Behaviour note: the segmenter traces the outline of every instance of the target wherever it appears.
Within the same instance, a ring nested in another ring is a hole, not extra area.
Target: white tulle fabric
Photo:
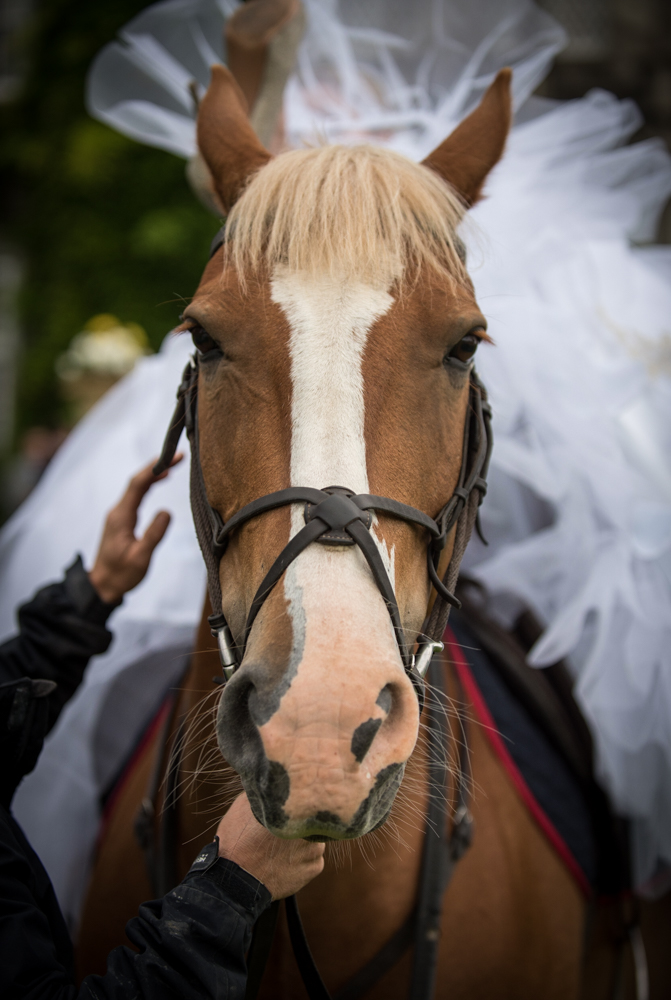
[[[141,508],[140,532],[161,508],[174,515],[165,539],[155,555],[147,577],[109,619],[114,640],[107,653],[92,660],[79,692],[66,707],[41,756],[36,770],[19,786],[13,808],[50,875],[68,922],[75,927],[87,879],[90,859],[100,821],[100,796],[112,783],[167,689],[179,679],[186,667],[205,595],[205,570],[195,537],[189,509],[188,442],[181,442],[187,457],[168,479],[154,487]],[[5,527],[0,538],[0,635],[5,638],[15,630],[14,610],[40,586],[59,577],[78,551],[89,568],[93,562],[105,513],[123,491],[125,482],[134,472],[155,457],[174,408],[175,392],[192,346],[185,337],[167,337],[160,354],[141,360],[133,372],[115,386],[70,435],[33,493]]]
[[[512,65],[517,116],[504,159],[488,181],[486,197],[464,223],[470,270],[496,346],[480,349],[477,365],[493,400],[496,442],[483,520],[490,547],[472,542],[464,566],[487,585],[500,619],[509,621],[522,602],[532,606],[547,627],[530,657],[537,666],[568,656],[575,672],[577,696],[595,734],[599,771],[619,811],[633,819],[635,876],[640,891],[653,896],[668,887],[671,846],[671,248],[633,246],[653,239],[656,221],[671,188],[671,161],[660,141],[624,145],[641,123],[637,107],[599,90],[564,105],[529,97],[565,40],[553,19],[526,0],[428,0],[413,4],[374,0],[305,0],[309,28],[284,100],[288,141],[377,142],[420,160],[475,105],[497,68]],[[150,496],[143,519],[165,504],[174,512],[173,526],[145,582],[112,618],[115,644],[90,667],[83,688],[65,712],[36,771],[18,792],[17,813],[44,858],[72,922],[76,920],[97,818],[97,795],[128,754],[146,712],[181,669],[204,593],[204,574],[191,524],[184,467]],[[39,487],[5,529],[0,542],[0,623],[5,634],[12,630],[14,607],[39,585],[57,575],[78,549],[91,558],[105,511],[134,470],[158,451],[189,344],[169,337],[160,356],[146,360],[89,415],[59,453]],[[97,57],[88,83],[88,105],[93,114],[130,136],[187,157],[194,152],[194,111],[189,82],[206,87],[210,62],[224,58],[220,29],[234,4],[204,0],[169,0],[142,13]]]

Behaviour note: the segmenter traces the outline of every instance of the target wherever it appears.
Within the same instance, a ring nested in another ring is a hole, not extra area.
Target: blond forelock
[[[280,264],[291,270],[361,281],[385,287],[401,282],[410,274],[417,275],[425,265],[451,281],[464,282],[466,275],[456,230],[464,214],[464,206],[456,192],[433,171],[391,151],[367,145],[349,147],[336,145],[290,151],[276,157],[254,174],[229,215],[226,226],[225,254],[242,278],[266,265],[270,273]]]

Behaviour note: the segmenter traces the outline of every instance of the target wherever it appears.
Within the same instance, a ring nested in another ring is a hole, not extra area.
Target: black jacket
[[[47,734],[55,723],[63,707],[79,686],[90,658],[107,650],[113,637],[104,625],[115,606],[103,602],[91,584],[81,561],[78,557],[61,582],[47,586],[38,592],[32,600],[18,609],[19,633],[0,646],[0,751],[2,762],[0,770],[0,802],[8,808],[16,788],[23,776],[33,770]]]
[[[48,875],[9,810],[12,796],[22,776],[34,768],[44,739],[79,684],[90,656],[106,651],[113,637],[104,625],[113,608],[98,599],[79,558],[67,572],[64,581],[45,588],[19,610],[20,634],[0,647],[0,996],[4,999],[55,1000],[131,998],[155,1000],[244,997],[246,982],[245,954],[249,946],[254,922],[270,902],[270,894],[262,884],[231,861],[217,857],[217,841],[203,849],[184,881],[161,900],[145,903],[127,927],[127,936],[138,952],[122,947],[109,954],[107,975],[87,977],[79,988],[74,983],[72,945]]]

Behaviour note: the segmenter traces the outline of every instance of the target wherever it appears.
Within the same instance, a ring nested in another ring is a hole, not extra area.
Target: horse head
[[[198,117],[198,143],[228,217],[224,242],[210,261],[183,319],[198,352],[198,441],[207,500],[224,522],[253,500],[289,487],[345,487],[353,493],[387,496],[435,517],[454,492],[460,472],[473,355],[487,330],[466,272],[457,226],[502,152],[510,122],[509,71],[500,72],[479,106],[421,165],[377,147],[324,146],[269,156],[249,125],[241,93],[226,69],[216,66]],[[216,730],[223,755],[239,773],[257,818],[280,837],[358,838],[385,822],[418,736],[419,704],[385,600],[360,549],[332,538],[333,544],[310,544],[290,564],[264,602],[246,638],[243,661],[223,691]],[[239,644],[255,593],[274,559],[306,523],[305,503],[296,503],[260,513],[231,533],[219,567],[223,611]],[[426,559],[428,534],[425,528],[377,511],[369,529],[396,596],[405,645],[413,648],[432,598]],[[442,553],[441,568],[448,566],[454,541],[453,531]]]

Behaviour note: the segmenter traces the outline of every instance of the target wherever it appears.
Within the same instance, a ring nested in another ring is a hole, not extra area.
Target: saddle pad
[[[495,751],[532,816],[586,895],[592,894],[596,873],[596,846],[589,812],[581,790],[569,767],[527,710],[514,696],[499,673],[494,660],[478,646],[477,641],[459,616],[454,614],[444,636],[446,650],[478,719]]]

